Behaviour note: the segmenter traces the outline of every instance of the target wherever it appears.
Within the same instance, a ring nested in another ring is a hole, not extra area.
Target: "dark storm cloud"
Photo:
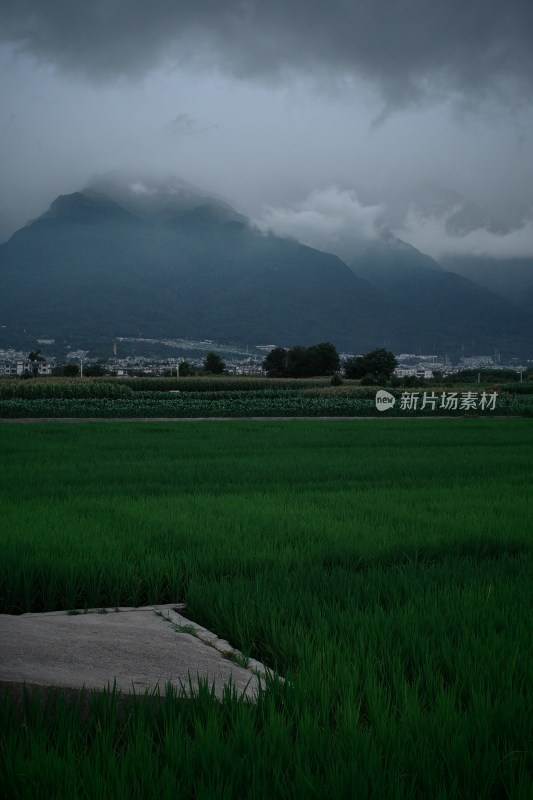
[[[473,101],[494,94],[514,104],[533,100],[533,3],[529,0],[223,0],[28,0],[0,0],[0,37],[60,68],[83,73],[91,79],[98,80],[126,76],[135,78],[162,64],[210,64],[239,77],[274,79],[293,69],[316,75],[326,73],[369,80],[378,85],[389,108],[455,94]]]

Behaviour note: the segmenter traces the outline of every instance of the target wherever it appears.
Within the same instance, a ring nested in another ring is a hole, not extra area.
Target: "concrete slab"
[[[246,660],[226,642],[182,616],[175,605],[129,609],[109,609],[84,613],[61,612],[26,614],[18,616],[0,615],[0,686],[27,685],[58,688],[102,690],[115,685],[123,693],[164,692],[167,683],[187,694],[198,687],[198,680],[207,680],[218,698],[222,698],[223,688],[231,682],[238,695],[253,701],[266,671],[262,664],[254,661],[252,669],[239,665]]]

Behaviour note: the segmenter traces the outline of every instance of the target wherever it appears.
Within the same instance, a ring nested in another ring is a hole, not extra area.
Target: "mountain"
[[[439,258],[442,265],[460,275],[473,281],[514,304],[524,311],[531,312],[533,308],[533,258],[501,258],[484,256],[462,255],[452,255]]]
[[[199,208],[209,208],[220,222],[236,221],[246,223],[248,219],[234,210],[227,201],[218,195],[204,191],[184,180],[176,177],[171,177],[161,181],[154,181],[150,179],[129,178],[119,172],[106,174],[95,179],[83,189],[83,195],[101,200],[109,198],[126,210],[143,220],[171,221]]]
[[[529,317],[466,280],[442,270],[433,260],[391,236],[383,237],[349,267],[335,256],[256,229],[225,200],[176,179],[156,184],[146,180],[125,181],[110,177],[98,180],[78,192],[58,197],[44,214],[15,233],[5,244],[0,245],[0,327],[3,339],[46,336],[91,342],[141,334],[148,338],[203,338],[245,344],[273,342],[286,346],[331,341],[341,350],[360,353],[383,346],[396,351],[428,350],[452,353],[466,343],[482,350],[526,347]],[[403,278],[394,279],[399,268]]]
[[[389,230],[385,229],[380,235],[369,241],[366,247],[349,261],[355,272],[375,285],[383,288],[388,291],[393,287],[400,290],[404,281],[423,277],[427,274],[435,274],[444,272],[442,266],[429,256],[421,252],[411,245],[394,236]]]
[[[307,344],[332,339],[340,348],[359,351],[382,345],[393,347],[419,341],[419,327],[399,314],[393,301],[355,274],[338,258],[292,241],[261,233],[224,201],[180,184],[158,187],[143,184],[103,186],[101,182],[73,194],[57,198],[46,213],[15,233],[0,249],[0,273],[3,290],[0,299],[0,324],[5,325],[5,337],[26,330],[36,335],[102,337],[130,336],[163,337],[188,336],[246,343],[277,342],[284,345]]]
[[[530,312],[533,306],[533,258],[473,255],[467,252],[469,234],[478,249],[480,241],[485,243],[489,251],[491,241],[497,244],[500,236],[510,239],[519,234],[524,223],[519,215],[512,220],[502,221],[473,201],[446,187],[425,183],[397,197],[390,204],[389,213],[394,217],[395,227],[401,228],[409,211],[422,220],[436,218],[442,222],[447,241],[440,241],[441,251],[446,252],[446,244],[450,245],[450,253],[438,256],[439,263],[447,270],[463,277],[503,298],[523,311]],[[461,241],[466,236],[465,253],[460,252]]]
[[[472,347],[472,342],[484,345],[488,350],[499,349],[504,341],[507,348],[511,345],[519,349],[521,340],[525,343],[532,329],[530,317],[510,302],[455,272],[445,270],[439,263],[388,232],[384,232],[368,245],[366,250],[351,261],[350,265],[357,274],[394,297],[406,314],[415,314],[426,328],[437,325],[453,330],[456,341]]]

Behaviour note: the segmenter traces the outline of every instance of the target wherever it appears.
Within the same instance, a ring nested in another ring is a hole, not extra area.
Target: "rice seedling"
[[[167,688],[165,697],[137,697],[124,711],[112,692],[92,698],[90,712],[60,699],[42,703],[28,697],[20,710],[6,694],[0,706],[1,745],[0,792],[9,798],[90,797],[412,798],[530,798],[533,787],[531,592],[533,572],[530,470],[533,430],[527,419],[413,420],[250,422],[131,425],[13,425],[0,427],[2,504],[0,598],[2,613],[186,601],[188,617],[274,670],[256,705],[240,702],[228,689],[224,703],[216,702],[207,683],[190,699]]]

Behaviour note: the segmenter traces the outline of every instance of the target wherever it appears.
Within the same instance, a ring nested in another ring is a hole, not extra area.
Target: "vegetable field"
[[[205,688],[194,701],[169,697],[156,705],[140,697],[126,718],[120,715],[113,695],[95,698],[92,714],[83,722],[76,708],[59,705],[52,714],[29,700],[20,715],[6,696],[0,704],[0,796],[35,800],[39,798],[286,798],[530,798],[533,794],[533,646],[531,634],[531,587],[533,583],[532,425],[528,419],[447,419],[443,420],[246,421],[173,423],[0,425],[2,514],[0,529],[0,612],[8,613],[184,601],[191,619],[215,631],[248,656],[260,659],[287,680],[275,681],[253,706],[230,696],[220,705]]]
[[[90,380],[69,380],[59,379],[28,381],[8,380],[0,383],[0,418],[141,418],[266,417],[360,417],[381,416],[383,412],[377,411],[375,402],[377,387],[362,387],[353,382],[334,388],[326,379],[294,380],[219,378],[186,378],[166,379]],[[483,394],[485,400],[480,404],[481,392],[468,390],[464,386],[435,391],[390,389],[396,403],[384,413],[388,416],[533,416],[533,393],[517,393],[512,386]],[[475,399],[469,405],[468,397]]]

